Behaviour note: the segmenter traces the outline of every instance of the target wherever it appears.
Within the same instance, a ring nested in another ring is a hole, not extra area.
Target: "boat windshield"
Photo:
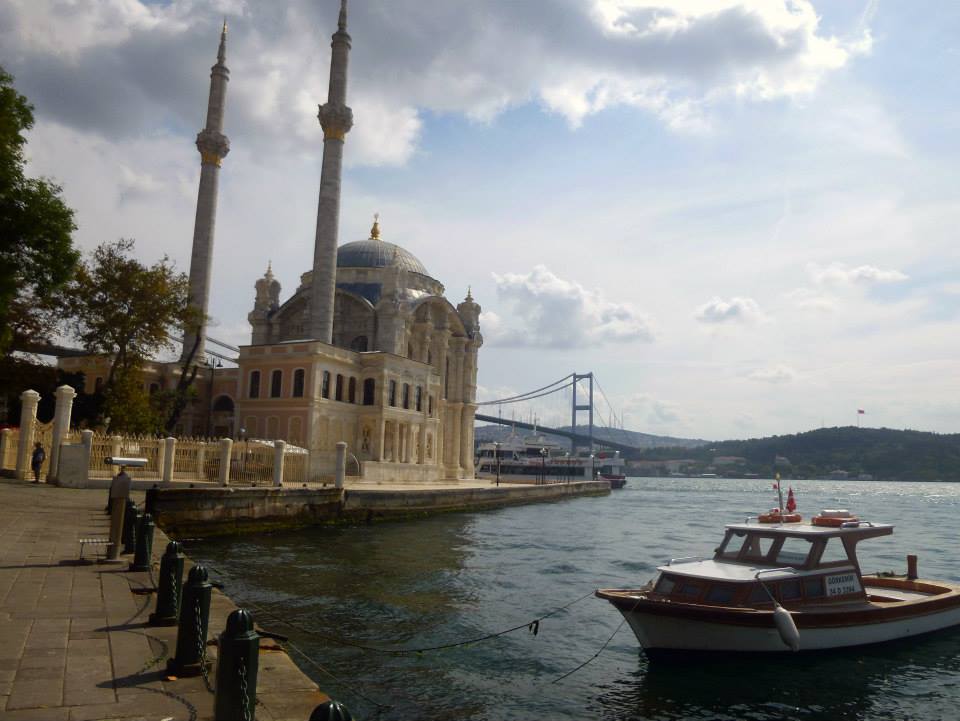
[[[723,542],[717,551],[716,558],[721,559],[762,564],[802,567],[808,562],[813,546],[812,540],[806,538],[777,536],[760,532],[751,532],[739,530],[728,530]]]

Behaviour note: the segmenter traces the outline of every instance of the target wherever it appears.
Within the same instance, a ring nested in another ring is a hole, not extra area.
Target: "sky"
[[[862,425],[960,432],[960,208],[955,197],[960,135],[960,7],[953,3],[831,0],[350,0],[349,31],[353,39],[348,92],[355,123],[346,140],[340,243],[367,238],[374,212],[381,215],[382,237],[417,255],[456,305],[470,289],[483,308],[478,396],[486,401],[533,389],[572,373],[594,372],[612,408],[631,431],[712,439],[756,437],[837,425]],[[194,139],[202,124],[222,19],[228,20],[227,64],[231,71],[224,128],[232,146],[221,170],[211,298],[212,336],[236,344],[248,343],[255,282],[270,262],[288,297],[312,262],[322,135],[315,113],[326,98],[330,35],[336,30],[338,0],[175,0],[5,0],[0,6],[0,63],[35,105],[36,124],[28,139],[29,171],[56,180],[77,214],[76,243],[85,250],[120,237],[135,238],[138,256],[151,263],[165,254],[188,271],[199,169]],[[557,398],[536,409],[542,423],[567,423],[570,411]]]

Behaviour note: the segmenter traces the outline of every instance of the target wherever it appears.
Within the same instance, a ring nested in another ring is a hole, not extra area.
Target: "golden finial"
[[[226,36],[227,30],[227,20],[225,16],[224,16],[222,28],[222,34]]]
[[[374,222],[370,232],[370,239],[380,240],[379,213],[374,213]]]

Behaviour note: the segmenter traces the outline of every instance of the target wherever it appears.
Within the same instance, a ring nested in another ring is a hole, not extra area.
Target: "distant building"
[[[792,465],[791,461],[787,457],[779,455],[776,455],[774,461],[774,467],[787,467]]]
[[[744,465],[747,463],[747,459],[743,457],[733,456],[715,456],[712,461],[713,466],[718,467],[723,467],[740,465]]]

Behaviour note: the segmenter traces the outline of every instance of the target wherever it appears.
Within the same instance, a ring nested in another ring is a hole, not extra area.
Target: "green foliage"
[[[855,474],[866,473],[878,480],[929,481],[933,480],[960,481],[960,434],[941,434],[919,431],[878,428],[834,427],[797,434],[755,439],[719,442],[696,448],[656,448],[642,453],[643,460],[678,458],[694,459],[706,467],[716,456],[738,456],[746,459],[746,463],[737,472],[751,472],[766,476],[773,475],[775,456],[788,458],[791,465],[781,468],[785,475],[800,478],[813,478],[827,475],[836,469]]]
[[[71,276],[80,254],[72,246],[71,234],[75,228],[72,211],[61,199],[61,187],[47,180],[29,178],[24,175],[25,131],[33,126],[32,105],[12,86],[13,78],[0,67],[0,355],[6,355],[11,348],[22,343],[48,340],[61,316],[63,296],[59,293]]]
[[[88,351],[108,355],[111,359],[111,367],[104,389],[106,395],[114,382],[118,372],[133,371],[158,350],[172,348],[171,329],[184,325],[193,315],[188,303],[188,282],[185,274],[177,273],[167,256],[148,268],[130,255],[135,242],[122,239],[113,243],[104,243],[95,250],[91,259],[79,266],[71,291],[71,308],[76,336]]]
[[[160,428],[159,416],[151,401],[151,396],[143,390],[142,373],[140,366],[135,364],[119,368],[115,374],[111,386],[105,390],[103,411],[105,424],[113,431],[131,434],[156,434]]]

